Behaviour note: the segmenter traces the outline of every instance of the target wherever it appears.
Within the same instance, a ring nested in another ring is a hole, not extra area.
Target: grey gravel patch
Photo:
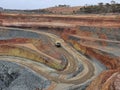
[[[51,82],[45,78],[32,72],[32,71],[27,68],[21,66],[15,63],[10,62],[6,61],[4,61],[0,60],[0,90],[34,90],[39,89],[41,90],[43,88],[47,88],[50,84]]]

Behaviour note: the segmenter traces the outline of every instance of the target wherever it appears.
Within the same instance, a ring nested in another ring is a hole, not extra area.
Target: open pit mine
[[[120,17],[116,15],[105,16],[101,15],[80,15],[76,16],[72,15],[52,15],[22,14],[13,14],[1,13],[0,16],[0,90],[120,90]]]

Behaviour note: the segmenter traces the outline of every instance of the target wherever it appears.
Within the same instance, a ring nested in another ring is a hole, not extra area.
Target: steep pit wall
[[[120,87],[120,28],[114,27],[116,28],[110,27],[108,28],[104,27],[84,26],[80,26],[80,28],[76,29],[68,30],[64,30],[64,34],[63,32],[62,36],[66,42],[67,42],[75,48],[76,50],[84,55],[89,58],[94,58],[104,64],[108,69],[100,74],[96,79],[92,81],[90,85],[88,86],[86,90],[118,90]]]
[[[120,28],[113,28],[99,27],[83,26],[79,26],[81,27],[76,30],[75,29],[73,30],[64,30],[63,34],[61,35],[64,39],[66,41],[79,51],[79,52],[83,54],[91,57],[91,56],[95,58],[104,64],[110,69],[114,69],[120,67],[120,54],[119,56],[120,52]]]
[[[76,47],[76,51],[77,50],[84,55],[86,55],[89,59],[91,57],[95,58],[105,65],[108,69],[115,69],[120,67],[120,57],[115,56],[109,53],[107,53],[98,49],[96,49],[89,47],[84,46],[80,44],[75,41],[71,41],[73,40],[69,41],[69,42],[75,49]]]

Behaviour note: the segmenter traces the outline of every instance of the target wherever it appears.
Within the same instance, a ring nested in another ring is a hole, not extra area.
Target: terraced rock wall
[[[70,27],[72,23],[73,24],[72,27],[77,25],[80,26],[78,25],[85,26],[100,26],[104,27],[103,26],[107,27],[111,26],[112,27],[118,27],[120,26],[119,22],[120,24],[120,19],[119,15],[117,16],[108,16],[92,15],[84,15],[78,16],[66,15],[68,16],[64,15],[33,15],[17,14],[6,14],[4,13],[0,15],[0,20],[1,20],[4,22],[1,24],[6,25],[5,23],[9,22],[9,26],[10,25],[14,23],[16,23],[17,26],[18,22],[20,24],[25,24],[25,22],[27,26],[28,25],[27,23],[31,24],[30,23],[30,22],[36,25],[36,27],[38,22],[40,23],[38,24],[45,22],[49,22],[51,23],[46,23],[44,24],[49,25],[53,27],[54,27],[55,24],[55,27],[57,23],[57,26],[65,26],[69,24]],[[44,25],[42,23],[42,26],[44,26]],[[32,26],[34,26],[33,24]],[[59,24],[61,25],[58,25]]]
[[[119,36],[120,38],[120,29],[118,28],[112,28],[98,27],[84,26],[80,26],[79,30],[74,31],[74,32],[73,34],[73,30],[66,31],[65,30],[63,35],[62,35],[64,39],[68,42],[75,48],[82,53],[90,56],[93,56],[99,60],[107,66],[109,67],[107,68],[115,68],[120,66],[119,62],[120,60],[120,56],[119,58],[120,52],[119,47],[120,49],[120,44],[119,40],[120,42]],[[68,37],[65,36],[67,35]]]
[[[93,56],[99,60],[100,60],[108,66],[108,68],[114,68],[120,65],[116,65],[119,60],[120,60],[119,54],[120,42],[119,44],[120,38],[120,26],[119,22],[120,22],[119,16],[96,16],[98,15],[92,16],[64,16],[46,15],[19,15],[13,15],[1,14],[1,15],[0,19],[3,26],[10,26],[23,28],[27,27],[28,28],[32,28],[34,27],[35,29],[42,30],[46,32],[48,32],[56,34],[60,36],[66,41],[69,43],[70,43],[79,51],[87,55]],[[111,61],[116,63],[114,67],[111,63],[110,63],[108,59],[112,59],[113,60]],[[43,22],[48,22],[46,23],[41,25],[40,23],[45,23]],[[34,22],[32,26],[31,25],[32,23],[30,22]],[[9,22],[9,24],[5,24]],[[16,23],[11,23],[14,22]],[[30,25],[28,24],[31,23]],[[54,24],[57,23],[59,24]],[[13,22],[10,22],[11,21]],[[30,23],[27,23],[28,22]],[[67,25],[69,26],[66,26]],[[110,66],[111,65],[113,66]]]
[[[3,26],[9,27],[26,28],[43,31],[44,32],[51,33],[57,35],[63,39],[70,45],[73,47],[80,53],[88,58],[92,59],[94,58],[99,61],[107,67],[108,71],[106,71],[102,73],[95,79],[87,89],[87,90],[113,90],[111,89],[110,88],[110,84],[111,85],[115,86],[111,88],[115,88],[120,85],[114,83],[118,82],[115,80],[119,78],[119,76],[118,78],[120,72],[119,67],[120,69],[120,20],[118,16],[96,16],[98,15],[90,16],[65,16],[45,15],[12,15],[2,14],[0,17],[0,25]],[[100,88],[99,88],[102,83],[104,83],[104,85]],[[100,82],[97,85],[96,85],[96,82]],[[105,81],[103,82],[101,81],[105,79]],[[95,86],[95,85],[97,86],[94,88],[92,87]],[[110,80],[107,82],[108,78]],[[112,84],[109,83],[111,82]]]

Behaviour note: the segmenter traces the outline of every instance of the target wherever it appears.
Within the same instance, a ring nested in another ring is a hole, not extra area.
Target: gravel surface
[[[42,90],[41,88],[46,88],[50,85],[50,81],[49,81],[43,77],[39,75],[38,75],[34,72],[25,67],[22,66],[15,63],[10,62],[6,61],[4,61],[0,60],[0,90],[39,90],[37,89]]]

